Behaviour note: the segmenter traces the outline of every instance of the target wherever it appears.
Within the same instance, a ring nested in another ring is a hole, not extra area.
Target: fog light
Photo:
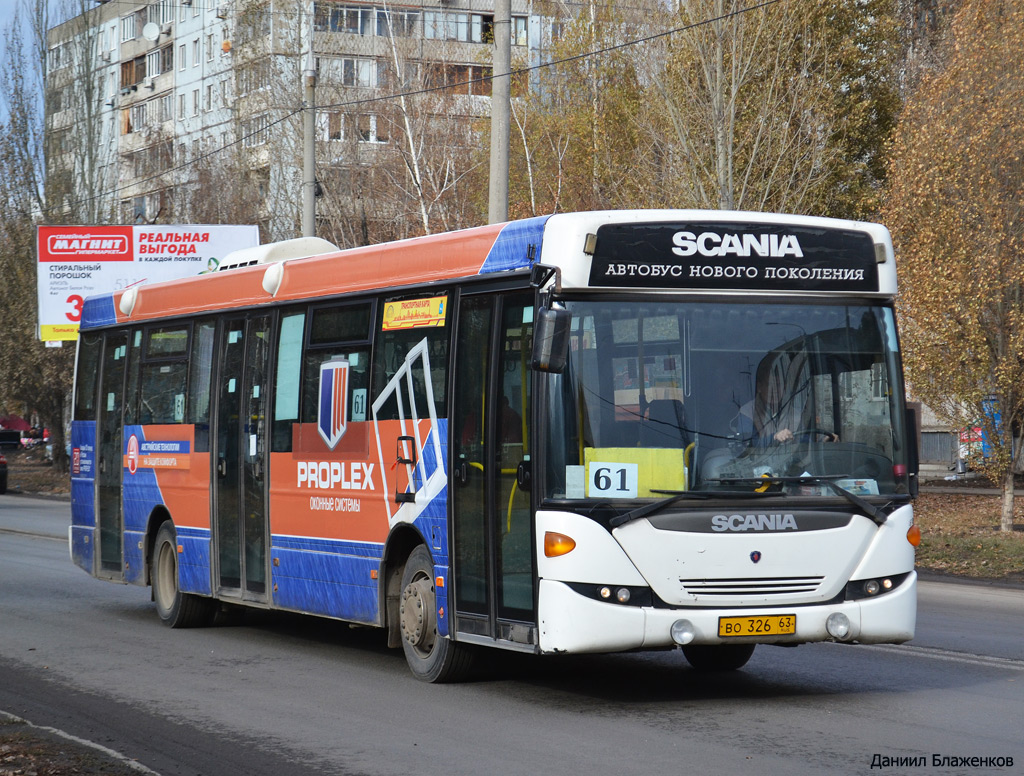
[[[613,593],[610,588],[606,586],[599,589],[599,595],[604,599],[609,599]]]
[[[627,603],[630,599],[630,591],[624,587],[617,590],[616,595],[617,600],[621,603]]]
[[[681,619],[674,622],[670,629],[670,634],[673,641],[680,646],[689,644],[694,640],[696,633],[693,625],[689,620]]]
[[[892,579],[887,578],[882,581],[882,587],[886,590],[891,590],[893,586]]]
[[[829,634],[834,638],[840,640],[844,640],[849,637],[851,629],[850,621],[846,615],[840,612],[834,612],[827,617],[826,628]]]
[[[880,590],[880,586],[877,580],[870,580],[865,583],[864,588],[867,594],[872,596],[877,594]]]

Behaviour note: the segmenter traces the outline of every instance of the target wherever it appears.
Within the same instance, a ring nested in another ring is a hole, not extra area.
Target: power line
[[[506,73],[464,80],[441,85],[324,105],[317,105],[317,109],[338,109],[391,101],[402,98],[437,93],[461,88],[503,77],[509,78],[615,52],[767,8],[784,0],[763,0],[758,3],[716,16],[639,38],[633,39],[530,66],[513,69]],[[218,154],[238,146],[299,114],[304,110],[300,107],[293,110],[261,127],[219,147],[206,152],[190,160],[149,176],[135,179],[132,183],[72,201],[71,206],[83,205],[106,197],[116,197],[121,193],[180,171],[186,170]],[[28,217],[32,214],[15,211],[20,215]],[[109,0],[114,3],[123,0]]]

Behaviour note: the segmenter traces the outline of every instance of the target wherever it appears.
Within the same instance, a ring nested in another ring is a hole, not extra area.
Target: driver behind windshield
[[[809,400],[810,372],[806,354],[802,352],[771,353],[758,365],[755,398],[741,406],[733,421],[733,425],[740,439],[752,447],[767,447],[771,445],[809,440],[819,433],[826,442],[839,442],[838,434],[817,428],[810,420],[813,406]]]

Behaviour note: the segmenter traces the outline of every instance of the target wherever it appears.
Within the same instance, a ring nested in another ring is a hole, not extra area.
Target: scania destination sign
[[[781,224],[734,223],[651,223],[642,224],[605,225],[599,228],[590,274],[590,285],[600,287],[659,287],[685,289],[735,289],[781,291],[822,291],[877,292],[879,285],[874,243],[868,234],[856,231],[792,226]]]

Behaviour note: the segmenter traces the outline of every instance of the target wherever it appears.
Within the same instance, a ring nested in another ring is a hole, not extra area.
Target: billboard
[[[40,339],[48,341],[76,340],[84,298],[94,294],[114,291],[144,282],[155,282],[190,276],[213,270],[228,252],[259,245],[258,227],[254,225],[145,225],[141,226],[40,226],[37,230],[37,278]]]

